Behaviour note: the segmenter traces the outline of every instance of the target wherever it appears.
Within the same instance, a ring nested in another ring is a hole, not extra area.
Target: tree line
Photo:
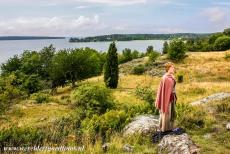
[[[210,35],[210,33],[199,34],[195,33],[176,33],[172,34],[118,34],[106,35],[90,37],[80,38],[73,37],[69,39],[69,42],[92,42],[109,41],[123,41],[140,40],[166,40],[178,38],[182,38],[186,39],[191,38],[195,39],[196,38],[202,38]]]
[[[201,38],[194,38],[186,39],[186,47],[188,51],[222,51],[229,50],[230,48],[230,28],[228,28],[221,32],[215,33],[207,37]]]

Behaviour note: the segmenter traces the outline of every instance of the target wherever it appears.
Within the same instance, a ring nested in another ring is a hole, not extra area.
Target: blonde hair
[[[170,62],[168,62],[164,64],[166,72],[168,72],[169,68],[172,66],[174,66],[174,63]]]

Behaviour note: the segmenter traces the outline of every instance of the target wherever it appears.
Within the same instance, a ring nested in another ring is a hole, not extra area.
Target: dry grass
[[[32,103],[27,103],[27,101],[25,101],[15,105],[6,113],[5,118],[6,119],[1,119],[1,123],[0,129],[4,127],[7,127],[13,124],[15,124],[19,126],[32,126],[45,125],[61,117],[68,115],[70,110],[69,110],[67,106],[62,105],[55,103],[36,104]]]

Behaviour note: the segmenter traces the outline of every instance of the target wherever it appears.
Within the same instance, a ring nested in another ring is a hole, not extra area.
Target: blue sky
[[[117,33],[121,34],[130,33],[166,33],[189,32],[196,32],[201,33],[222,31],[225,28],[230,27],[230,0],[0,0],[0,36],[23,35],[56,36],[91,36]]]

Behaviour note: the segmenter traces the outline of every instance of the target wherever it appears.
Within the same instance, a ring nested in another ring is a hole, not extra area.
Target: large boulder
[[[157,131],[159,126],[159,116],[149,115],[140,115],[136,117],[135,117],[131,123],[130,123],[124,128],[123,133],[124,136],[129,135],[131,135],[137,133],[145,135],[149,135]]]
[[[230,97],[230,93],[226,93],[222,92],[220,93],[218,93],[214,94],[202,99],[191,103],[191,105],[198,105],[207,103],[213,101],[220,100]]]
[[[184,133],[180,135],[167,135],[163,137],[163,138],[158,145],[158,153],[163,153],[176,154],[174,153],[181,154],[194,154],[199,153],[199,147],[195,144],[193,142],[186,133]]]

